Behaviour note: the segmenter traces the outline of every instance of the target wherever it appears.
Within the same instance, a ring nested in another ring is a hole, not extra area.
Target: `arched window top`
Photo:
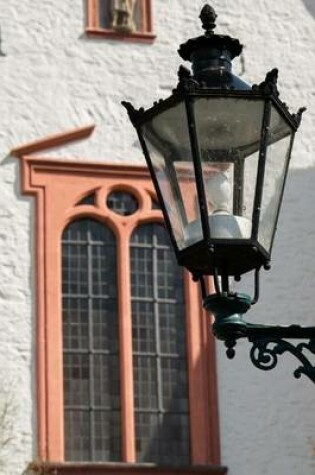
[[[163,224],[159,223],[146,223],[136,228],[136,229],[132,235],[131,240],[131,245],[138,244],[147,245],[158,244],[162,245],[169,246],[169,240]]]
[[[189,445],[189,460],[191,465],[219,464],[219,447],[214,356],[214,346],[199,305],[198,290],[193,282],[185,276],[185,306],[181,285],[181,268],[175,276],[171,271],[169,253],[158,221],[162,215],[153,204],[155,196],[152,184],[146,168],[123,165],[80,163],[25,156],[21,158],[23,174],[23,192],[36,195],[37,271],[37,336],[38,440],[38,457],[53,470],[68,471],[69,464],[63,465],[64,460],[76,462],[85,461],[80,467],[83,473],[112,470],[106,461],[133,463],[142,460],[155,460],[161,464],[174,441],[177,458],[166,463],[186,463]],[[107,196],[114,190],[127,191],[137,198],[139,207],[133,215],[123,217],[109,209],[106,204]],[[149,374],[142,364],[151,366],[152,374],[158,370],[165,382],[157,401],[163,409],[144,411],[143,395],[153,402],[157,379],[152,378],[152,388],[144,392],[142,375]],[[187,425],[186,370],[183,365],[186,344],[189,381],[189,426]],[[88,207],[78,206],[78,197],[87,197],[95,191],[95,204]],[[143,224],[130,237],[130,232],[140,223],[148,223],[150,219],[154,238],[148,236],[150,228]],[[160,348],[154,355],[160,362],[158,367],[148,355],[158,343]],[[181,412],[179,422],[172,412],[175,405]],[[148,441],[150,436],[160,445],[156,450]],[[136,474],[144,469],[136,464],[132,469]],[[147,265],[150,259],[153,263],[154,277]],[[138,269],[140,280],[129,271]],[[152,258],[152,254],[159,254],[159,264]],[[145,471],[152,473],[157,469],[146,466]],[[164,419],[162,426],[157,424],[163,413]],[[153,430],[143,437],[143,429]],[[183,330],[181,325],[185,320],[187,326]],[[109,382],[110,390],[103,389]],[[87,461],[100,461],[97,465]]]
[[[89,243],[100,244],[115,245],[115,239],[114,234],[109,227],[93,218],[80,218],[72,221],[67,225],[63,233],[62,240],[64,242],[69,242],[74,241],[78,243]]]

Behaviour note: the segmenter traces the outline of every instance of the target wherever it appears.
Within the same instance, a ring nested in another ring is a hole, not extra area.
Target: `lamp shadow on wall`
[[[314,0],[302,0],[306,8],[311,15],[315,18],[315,4]]]

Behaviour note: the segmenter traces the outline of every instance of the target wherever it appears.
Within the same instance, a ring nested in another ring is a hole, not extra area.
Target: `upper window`
[[[87,18],[88,22],[87,31],[88,33],[106,36],[115,39],[154,40],[155,36],[152,32],[152,21],[151,0],[87,0]]]

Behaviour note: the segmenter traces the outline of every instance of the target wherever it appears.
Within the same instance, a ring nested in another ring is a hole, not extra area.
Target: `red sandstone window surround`
[[[112,39],[132,41],[152,42],[156,36],[153,32],[152,17],[152,0],[87,0],[87,22],[86,33],[90,35],[95,35]]]
[[[56,474],[133,473],[163,473],[167,475],[173,473],[172,469],[165,470],[155,466],[141,466],[137,461],[136,451],[133,376],[132,324],[130,242],[135,230],[152,223],[162,223],[161,211],[156,207],[156,197],[146,168],[54,160],[26,155],[52,146],[88,136],[94,128],[90,127],[33,143],[15,150],[14,154],[21,159],[23,193],[35,196],[36,286],[37,393],[38,447],[38,463],[32,464],[33,470],[54,470]],[[62,248],[61,243],[65,231],[71,223],[90,218],[109,227],[116,238],[117,248],[118,302],[121,411],[121,459],[119,464],[65,462],[64,416],[62,302]],[[219,465],[220,459],[215,354],[213,338],[210,334],[207,319],[199,305],[198,289],[187,273],[184,279],[186,309],[182,318],[186,321],[187,360],[189,381],[190,455],[190,468],[183,469],[183,473],[196,474],[199,466],[204,466],[203,470],[217,475],[227,471]],[[139,206],[132,215],[115,215],[111,209],[114,205],[107,200],[118,190],[135,196]]]

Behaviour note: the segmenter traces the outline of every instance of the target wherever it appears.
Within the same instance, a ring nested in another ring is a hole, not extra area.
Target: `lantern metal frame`
[[[230,60],[239,55],[243,47],[238,40],[228,36],[214,35],[216,14],[209,5],[205,5],[200,16],[206,32],[204,36],[192,39],[180,46],[179,53],[182,58],[193,62],[193,75],[186,67],[180,66],[178,73],[179,82],[169,98],[155,102],[149,109],[137,109],[129,102],[122,102],[137,133],[153,181],[164,218],[179,264],[185,267],[192,273],[194,280],[200,281],[204,308],[214,315],[213,334],[226,343],[228,359],[235,356],[235,346],[239,338],[246,338],[253,345],[250,354],[251,361],[258,369],[269,370],[276,366],[279,355],[290,351],[302,364],[294,373],[297,378],[304,374],[315,383],[315,367],[304,354],[305,349],[315,356],[315,327],[285,326],[252,324],[245,321],[242,317],[259,298],[259,268],[270,269],[271,251],[283,195],[295,133],[300,125],[304,108],[300,108],[297,113],[291,114],[285,103],[280,100],[277,86],[278,70],[274,69],[267,73],[265,80],[259,85],[250,86],[231,73]],[[258,155],[258,163],[252,222],[252,230],[250,239],[212,239],[208,217],[206,195],[204,187],[202,163],[193,104],[194,99],[199,98],[231,98],[264,101],[264,108]],[[181,103],[185,104],[188,128],[200,215],[203,239],[183,249],[179,249],[156,174],[142,130],[142,126],[155,117]],[[266,151],[267,151],[272,107],[276,110],[292,130],[283,182],[270,244],[269,252],[258,242],[258,230],[264,183]],[[255,286],[254,297],[231,291],[229,280],[231,276],[240,281],[241,275],[251,270],[255,270]],[[204,278],[209,275],[214,277],[215,294],[208,295]],[[285,339],[307,339],[309,343],[300,343],[295,346]]]
[[[127,108],[130,119],[137,131],[140,143],[156,189],[163,214],[176,255],[179,264],[184,266],[194,275],[212,275],[216,272],[220,275],[226,275],[238,276],[253,269],[259,269],[262,265],[268,270],[272,253],[266,251],[257,239],[264,178],[265,156],[268,143],[268,132],[272,103],[283,118],[288,122],[294,131],[298,130],[303,109],[296,114],[290,114],[288,108],[279,98],[279,94],[276,84],[278,71],[275,69],[268,73],[264,82],[248,91],[220,90],[203,88],[193,79],[184,74],[181,66],[179,73],[179,82],[177,87],[169,98],[157,102],[150,108],[146,110],[142,108],[137,110],[129,103],[124,101],[122,104]],[[234,239],[232,245],[230,239],[218,239],[212,240],[209,226],[205,192],[203,183],[200,152],[196,130],[196,121],[191,101],[198,97],[239,98],[264,101],[265,105],[259,153],[252,233],[251,238],[247,240],[242,239],[238,240]],[[142,134],[141,126],[159,114],[183,102],[185,103],[186,108],[196,183],[201,220],[204,239],[180,251],[177,244],[155,173],[147,146]],[[290,155],[294,139],[293,133],[288,153]],[[280,201],[281,205],[284,188],[282,188]],[[288,160],[285,178],[287,173],[289,162]],[[272,243],[275,238],[273,231]],[[223,257],[224,262],[222,266],[221,263]]]

